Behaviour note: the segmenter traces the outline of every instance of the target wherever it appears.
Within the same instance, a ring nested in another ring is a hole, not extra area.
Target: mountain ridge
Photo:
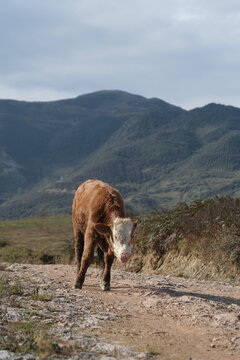
[[[171,208],[180,201],[191,201],[198,197],[203,198],[217,194],[240,195],[238,188],[240,171],[240,109],[232,106],[212,103],[188,111],[156,98],[147,98],[122,91],[104,90],[68,99],[46,102],[30,102],[10,100],[0,100],[0,219],[30,216],[42,213],[58,213],[70,211],[74,191],[80,183],[89,178],[98,178],[109,183],[119,189],[126,201],[127,208],[135,211],[146,212],[164,208]]]

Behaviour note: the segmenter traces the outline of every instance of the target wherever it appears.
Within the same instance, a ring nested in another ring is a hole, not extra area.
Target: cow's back
[[[89,222],[96,223],[102,223],[110,225],[112,220],[112,215],[115,214],[115,216],[124,217],[126,216],[125,212],[124,203],[122,198],[119,192],[106,183],[99,180],[93,179],[94,180],[89,180],[80,185],[76,192],[74,197],[72,210],[74,227],[78,229],[84,233]]]

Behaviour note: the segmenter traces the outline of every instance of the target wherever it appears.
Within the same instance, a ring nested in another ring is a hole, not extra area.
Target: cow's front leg
[[[78,275],[77,275],[74,287],[80,289],[81,289],[85,279],[86,272],[90,264],[92,263],[94,255],[94,246],[95,248],[94,234],[90,231],[85,233],[85,241],[84,248],[82,256],[80,269]]]
[[[84,248],[84,234],[79,231],[76,231],[74,236],[75,240],[75,253],[77,261],[77,274],[79,273],[81,265],[81,261]]]
[[[104,261],[105,265],[102,278],[101,281],[101,286],[102,290],[107,291],[111,290],[110,289],[110,282],[111,272],[110,274],[112,264],[114,259],[114,255],[113,253],[105,252],[104,255]]]

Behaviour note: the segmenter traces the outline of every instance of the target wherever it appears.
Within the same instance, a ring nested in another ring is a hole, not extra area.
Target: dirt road
[[[88,270],[87,276],[82,290],[72,289],[75,276],[75,267],[68,265],[23,265],[16,264],[8,266],[5,270],[11,278],[17,277],[24,286],[32,291],[37,287],[40,294],[52,297],[49,302],[39,301],[34,304],[32,300],[25,304],[22,297],[22,305],[31,309],[38,306],[38,312],[36,316],[39,321],[50,321],[50,331],[61,346],[76,345],[70,359],[148,359],[152,355],[154,359],[169,360],[174,359],[215,360],[240,359],[240,287],[217,282],[168,277],[143,275],[118,271],[112,271],[112,289],[109,293],[101,291],[99,285],[99,270],[94,268]],[[12,313],[17,319],[22,317],[20,309],[12,309]],[[5,316],[8,312],[11,320],[11,311],[6,309]],[[79,356],[80,347],[82,352]]]

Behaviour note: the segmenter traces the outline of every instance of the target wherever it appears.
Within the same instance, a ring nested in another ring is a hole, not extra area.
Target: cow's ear
[[[138,222],[138,219],[134,220],[132,220],[133,226],[132,232],[133,231],[137,228],[136,227]]]
[[[97,223],[95,226],[95,230],[101,235],[107,235],[107,234],[111,235],[112,232],[110,227],[107,225],[101,223]]]

